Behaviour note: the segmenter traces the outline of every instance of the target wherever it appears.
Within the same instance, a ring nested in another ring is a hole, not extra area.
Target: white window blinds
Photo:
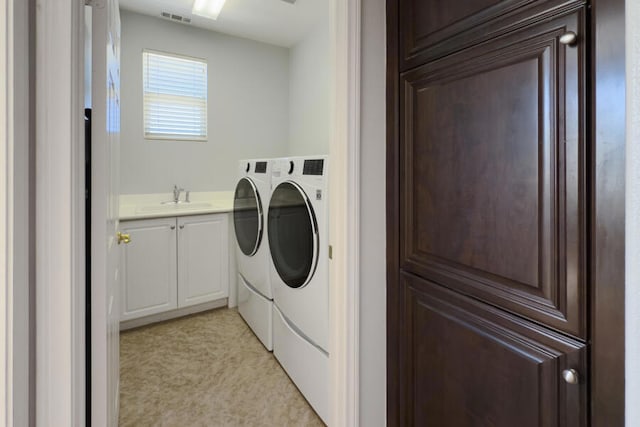
[[[151,139],[206,140],[207,136],[207,65],[206,61],[159,53],[145,50],[143,54],[143,65],[144,127],[145,137]]]

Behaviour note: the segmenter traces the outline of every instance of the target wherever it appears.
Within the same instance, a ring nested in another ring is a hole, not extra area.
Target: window
[[[193,140],[202,141],[207,139],[207,62],[202,60],[144,50],[143,55],[143,88],[144,128],[145,138],[154,139]]]

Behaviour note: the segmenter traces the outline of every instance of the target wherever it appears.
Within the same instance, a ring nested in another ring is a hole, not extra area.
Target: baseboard
[[[228,305],[228,298],[222,298],[222,299],[169,311],[143,317],[120,322],[120,330],[122,331],[148,325],[159,322],[173,319],[213,309],[224,307]]]

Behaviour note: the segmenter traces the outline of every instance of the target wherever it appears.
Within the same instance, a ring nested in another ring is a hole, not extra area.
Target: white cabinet
[[[121,321],[126,321],[227,298],[229,289],[228,214],[217,214],[125,221],[121,222],[121,229],[130,235],[131,242],[124,246],[122,254],[122,300]]]
[[[122,266],[122,287],[121,320],[128,320],[162,312],[177,308],[177,269],[176,218],[162,218],[158,219],[141,220],[122,222],[121,230],[131,236],[131,242],[123,246],[121,266]]]
[[[228,297],[229,286],[228,253],[228,223],[227,215],[206,215],[208,216],[178,217],[178,306],[184,307],[218,299]]]

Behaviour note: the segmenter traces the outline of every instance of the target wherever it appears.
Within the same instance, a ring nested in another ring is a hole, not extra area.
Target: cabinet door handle
[[[176,226],[170,226],[171,231],[172,230],[175,230],[176,228]]]
[[[125,244],[129,244],[131,241],[130,234],[127,233],[117,232],[117,242],[119,245],[123,243]]]
[[[184,229],[186,227],[184,225],[180,225],[179,227],[180,229]]]
[[[571,46],[575,46],[577,43],[577,35],[575,32],[569,31],[560,36],[559,40],[561,44]]]
[[[565,369],[562,373],[562,375],[565,381],[569,384],[578,384],[579,382],[579,376],[577,371],[573,369]]]

